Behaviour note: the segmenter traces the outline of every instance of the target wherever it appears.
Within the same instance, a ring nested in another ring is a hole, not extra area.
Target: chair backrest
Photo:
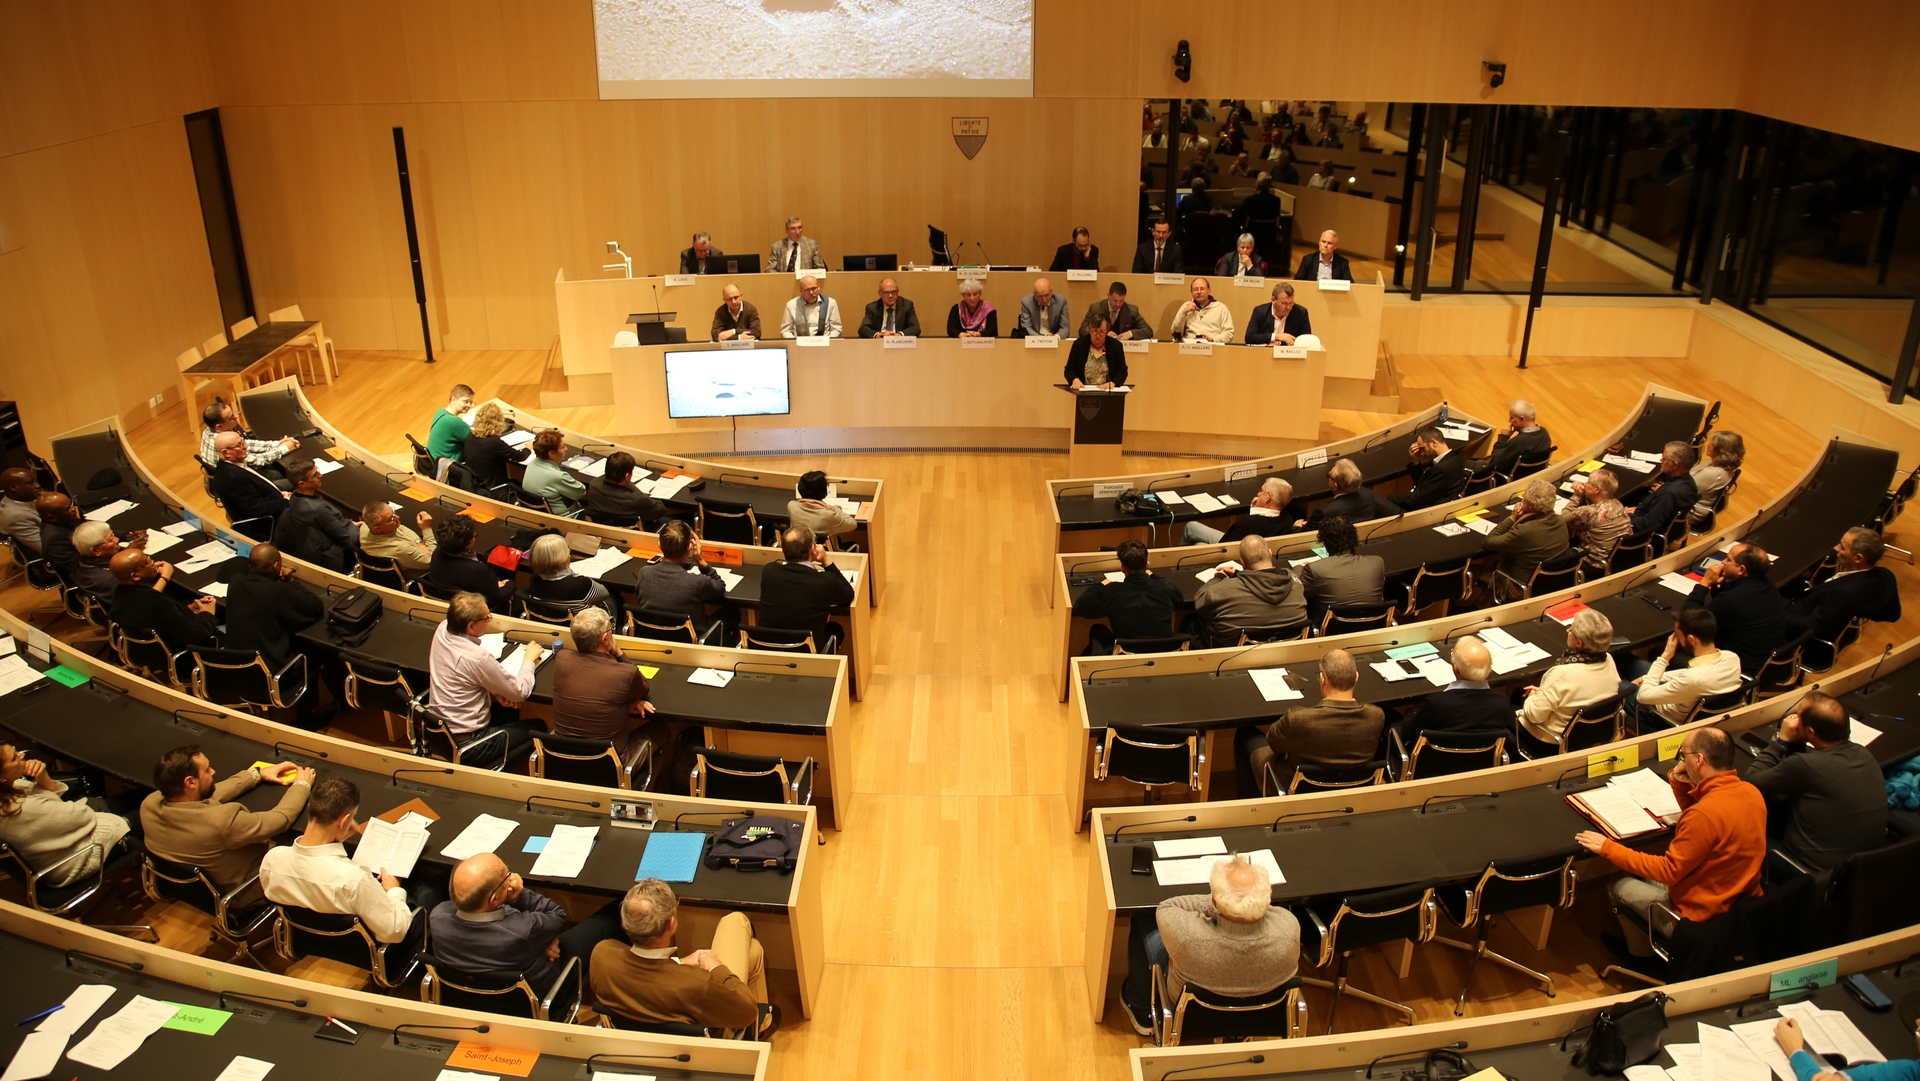
[[[368,583],[404,591],[407,583],[407,578],[394,557],[363,553],[356,547],[352,552],[355,563],[355,576]]]
[[[1913,898],[1920,895],[1920,833],[1881,847],[1850,855],[1834,867],[1823,913],[1825,943],[1836,944],[1870,937],[1913,924]]]
[[[1801,643],[1800,667],[1803,673],[1822,674],[1833,667],[1839,655],[1860,639],[1865,618],[1856,616],[1849,620],[1834,637],[1831,643],[1809,636]]]
[[[231,337],[236,341],[245,335],[258,328],[258,322],[254,317],[248,316],[231,325],[230,330]]]
[[[268,315],[269,322],[305,322],[299,305],[293,304],[273,311]]]
[[[1684,512],[1676,514],[1668,524],[1664,533],[1659,539],[1658,550],[1662,554],[1674,551],[1685,545],[1688,534],[1688,515]]]
[[[1326,952],[1333,955],[1349,954],[1364,947],[1402,940],[1423,942],[1431,938],[1437,924],[1437,914],[1434,896],[1435,881],[1414,884],[1348,896],[1342,902],[1334,918],[1329,921]]]
[[[346,670],[345,693],[350,709],[378,709],[385,712],[411,716],[416,694],[412,688],[405,672],[361,654],[343,650],[340,656]]]
[[[201,353],[205,356],[211,356],[226,347],[229,343],[225,331],[210,336],[200,347]]]
[[[1517,460],[1514,467],[1511,479],[1519,479],[1527,477],[1544,469],[1550,464],[1553,453],[1558,449],[1557,445],[1549,447],[1536,457],[1522,457]]]
[[[200,362],[203,358],[201,351],[198,347],[189,347],[176,357],[177,369],[182,372]]]
[[[521,593],[516,595],[524,617],[532,621],[562,626],[570,624],[573,615],[582,609],[591,606],[585,601],[559,601],[535,597]]]
[[[1462,496],[1474,495],[1490,490],[1502,481],[1502,477],[1490,471],[1489,472],[1473,474],[1468,479],[1462,492]]]
[[[1403,780],[1449,775],[1490,768],[1503,764],[1506,759],[1506,737],[1481,733],[1422,733],[1411,750]]]
[[[1194,728],[1132,725],[1115,723],[1108,726],[1099,761],[1099,779],[1113,777],[1151,788],[1178,784],[1199,788],[1204,760],[1200,732]]]
[[[1683,723],[1690,723],[1703,717],[1737,708],[1745,702],[1749,692],[1744,686],[1721,694],[1704,696],[1694,704]],[[1642,708],[1640,715],[1643,720],[1648,716],[1648,711]]]
[[[1393,625],[1395,607],[1389,604],[1333,606],[1329,608],[1322,618],[1320,632],[1323,637],[1364,630],[1384,628]]]
[[[430,574],[414,580],[426,596],[433,599],[450,602],[461,589],[445,586],[433,581]]]
[[[1605,572],[1609,574],[1641,565],[1651,558],[1654,535],[1651,530],[1633,534],[1621,539],[1610,553]]]
[[[1623,721],[1622,698],[1618,694],[1579,708],[1563,730],[1559,743],[1560,753],[1568,753],[1614,742],[1622,738]]]
[[[378,971],[376,958],[377,942],[357,917],[350,914],[322,913],[292,905],[276,904],[280,919],[276,928],[276,936],[283,954],[296,958],[318,956],[355,967]]]
[[[1423,563],[1417,571],[1410,588],[1408,601],[1405,611],[1414,612],[1444,601],[1455,601],[1464,598],[1470,587],[1468,574],[1469,558]]]
[[[1715,425],[1722,403],[1717,399],[1711,405],[1703,420],[1702,426],[1689,442],[1696,448],[1703,444]]]
[[[696,530],[701,539],[726,543],[757,544],[757,521],[752,507],[748,504],[711,500],[696,496],[697,516]]]
[[[1577,549],[1571,551],[1542,562],[1536,566],[1527,584],[1525,596],[1531,598],[1575,586],[1579,566],[1583,556]]]
[[[1778,694],[1798,683],[1802,644],[1812,635],[1808,630],[1777,649],[1764,660],[1754,675],[1752,689],[1755,694]]]
[[[144,855],[142,869],[142,884],[147,893],[155,899],[185,903],[209,915],[216,915],[219,909],[221,893],[200,867],[164,859],[149,852]]]
[[[1577,876],[1573,864],[1578,854],[1575,850],[1563,850],[1549,855],[1490,863],[1471,891],[1468,913],[1469,924],[1477,917],[1539,906],[1569,908],[1575,899]]]
[[[505,729],[496,729],[484,736],[475,736],[468,739],[464,748],[461,741],[449,729],[444,719],[435,714],[430,707],[416,711],[414,731],[417,741],[415,752],[422,756],[460,764],[468,757],[474,757],[475,763],[497,771],[504,768],[509,737]]]
[[[1298,1034],[1304,1026],[1305,1003],[1301,993],[1303,979],[1297,975],[1276,989],[1256,996],[1236,997],[1220,995],[1195,985],[1188,984],[1173,1007],[1165,1045],[1175,1046],[1221,1040],[1287,1038]]]
[[[416,474],[428,477],[435,477],[438,472],[438,463],[426,446],[410,434],[406,432],[406,438],[410,445],[413,455],[413,469]]]
[[[1301,764],[1296,767],[1287,789],[1289,795],[1377,785],[1383,783],[1385,774],[1385,763],[1380,760],[1355,767],[1330,767]]]
[[[533,736],[533,748],[529,761],[529,773],[535,777],[610,788],[629,788],[629,780],[617,751],[610,742],[580,739],[558,734],[536,732]]]
[[[1190,650],[1192,642],[1192,636],[1184,634],[1163,637],[1115,639],[1112,655],[1159,653]]]
[[[632,633],[638,637],[679,643],[694,644],[699,640],[698,632],[689,616],[681,613],[673,613],[643,607],[630,610],[633,628]]]
[[[195,689],[199,696],[215,704],[269,706],[275,705],[275,679],[263,657],[256,651],[197,646],[190,650],[193,662]]]
[[[170,650],[155,631],[135,632],[116,624],[117,633],[114,637],[123,666],[131,670],[148,674],[152,678],[163,678],[176,689],[185,689],[179,678],[176,655]]]
[[[740,631],[739,648],[813,654],[819,652],[811,631],[803,629],[797,630],[755,626],[741,626]]]
[[[696,753],[691,788],[695,797],[771,803],[796,803],[785,761],[776,756],[749,755],[704,748]]]
[[[540,1008],[539,994],[527,982],[522,973],[468,973],[453,971],[430,953],[423,953],[420,958],[426,969],[426,982],[423,987],[433,1003],[505,1016],[533,1019],[538,1016]]]
[[[1308,621],[1302,620],[1297,622],[1281,626],[1268,627],[1238,628],[1238,641],[1231,644],[1244,645],[1293,640],[1308,637],[1312,628]]]

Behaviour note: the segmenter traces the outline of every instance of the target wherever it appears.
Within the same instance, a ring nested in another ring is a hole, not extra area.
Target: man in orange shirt
[[[1766,804],[1757,787],[1739,778],[1733,766],[1733,747],[1727,734],[1711,727],[1690,733],[1668,778],[1682,811],[1664,855],[1641,853],[1590,830],[1574,838],[1582,847],[1611,861],[1625,872],[1610,883],[1609,893],[1617,911],[1630,908],[1644,919],[1651,903],[1666,902],[1684,919],[1698,922],[1726,913],[1739,898],[1760,892],[1761,870],[1766,853]],[[1624,916],[1620,917],[1624,941],[1603,934],[1602,942],[1615,952],[1642,958],[1654,956],[1646,934]]]

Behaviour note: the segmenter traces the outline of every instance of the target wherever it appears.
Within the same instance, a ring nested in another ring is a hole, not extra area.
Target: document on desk
[[[1231,857],[1224,855],[1206,855],[1195,858],[1166,860],[1156,859],[1154,863],[1156,881],[1162,886],[1205,884],[1209,882],[1213,866],[1222,860]],[[1253,863],[1267,868],[1271,884],[1283,884],[1286,880],[1269,848],[1239,853]]]
[[[1210,513],[1222,509],[1222,505],[1217,498],[1207,492],[1196,492],[1187,497],[1189,505],[1204,513]]]
[[[719,688],[725,688],[734,676],[734,672],[702,667],[694,670],[687,678],[688,683]]]
[[[1677,572],[1668,572],[1661,575],[1657,580],[1658,584],[1684,596],[1690,595],[1695,587],[1700,584],[1699,580]]]
[[[1491,535],[1499,524],[1499,520],[1491,517],[1481,517],[1465,523],[1465,527],[1474,532],[1484,535]]]
[[[181,521],[162,527],[161,532],[177,537],[183,537],[201,532],[199,526],[190,521]]]
[[[203,560],[210,564],[215,564],[237,557],[237,553],[220,540],[206,542],[187,551],[187,556],[194,560]]]
[[[576,573],[597,580],[635,558],[619,547],[606,547],[587,558],[574,561],[569,568]]]
[[[1209,582],[1218,576],[1220,567],[1229,567],[1236,574],[1245,568],[1236,560],[1228,560],[1221,564],[1213,567],[1209,567],[1195,574],[1195,578],[1203,583]]]
[[[416,861],[425,848],[429,834],[425,828],[415,825],[401,826],[376,818],[369,818],[351,861],[377,874],[384,872],[398,878],[406,878],[412,875]]]
[[[744,576],[725,567],[717,566],[713,568],[718,576],[722,580],[724,590],[730,592],[744,580]]]
[[[67,1052],[68,1059],[103,1070],[113,1070],[140,1047],[145,1039],[171,1019],[179,1008],[167,1003],[136,995],[126,1006],[100,1023],[92,1033]]]
[[[143,549],[148,555],[152,556],[182,543],[179,537],[160,531],[149,531]]]
[[[550,840],[537,859],[532,869],[534,876],[557,878],[572,878],[578,876],[591,853],[600,827],[581,827],[561,824],[555,826]]]
[[[1626,1081],[1673,1081],[1669,1072],[1661,1067],[1655,1065],[1648,1064],[1642,1065],[1625,1067],[1624,1074]]]
[[[113,502],[89,512],[84,516],[86,520],[104,522],[108,521],[114,517],[138,506],[138,502],[122,499]]]
[[[1216,855],[1225,855],[1228,851],[1221,836],[1208,837],[1167,839],[1153,842],[1156,857],[1163,859]]]
[[[1422,674],[1411,661],[1390,660],[1378,662],[1371,662],[1370,667],[1382,678],[1390,683],[1417,678]]]
[[[518,679],[522,669],[524,656],[534,643],[519,643],[511,652],[497,662],[509,678]],[[543,657],[543,662],[551,653]]]
[[[1567,796],[1568,801],[1616,840],[1650,833],[1662,828],[1662,824],[1628,791],[1611,783],[1604,786]]]
[[[245,1056],[236,1056],[214,1081],[262,1081],[274,1067],[274,1063]]]
[[[1175,490],[1163,489],[1150,493],[1160,498],[1164,505],[1187,505],[1187,499]]]
[[[497,659],[504,653],[507,647],[507,642],[504,632],[495,632],[480,636],[480,643],[489,653]]]
[[[512,447],[516,447],[532,443],[536,437],[535,433],[527,429],[517,429],[500,436],[503,442]]]
[[[839,572],[849,583],[853,587],[857,590],[859,582],[859,571],[845,568],[835,567]]]
[[[587,464],[578,468],[578,472],[584,476],[595,478],[603,478],[607,468],[608,459],[604,457],[594,458]]]
[[[29,1081],[46,1077],[53,1072],[66,1048],[71,1033],[66,1030],[32,1031],[26,1037],[9,1063],[0,1081]]]
[[[1126,576],[1124,571],[1108,571],[1103,574],[1102,581],[1110,583],[1119,583],[1124,581]]]
[[[478,854],[495,852],[519,826],[518,822],[489,815],[483,813],[477,817],[441,851],[441,856],[454,860],[462,860]]]
[[[1794,1019],[1801,1025],[1808,1047],[1817,1055],[1837,1054],[1845,1058],[1849,1066],[1873,1062],[1885,1062],[1885,1058],[1864,1035],[1850,1017],[1842,1011],[1822,1009],[1809,1002],[1782,1004],[1777,1010],[1782,1016]]]
[[[323,476],[339,470],[343,467],[342,463],[324,458],[314,458],[311,463]]]
[[[1437,656],[1427,656],[1418,659],[1413,662],[1425,678],[1434,686],[1444,687],[1455,681],[1457,677],[1453,668],[1449,662]]]
[[[1764,1063],[1780,1081],[1796,1081],[1796,1075],[1787,1056],[1782,1050],[1774,1036],[1777,1020],[1770,1018],[1730,1025],[1731,1031],[1739,1038],[1750,1053]]]
[[[1616,787],[1624,791],[1649,812],[1664,821],[1676,820],[1682,811],[1668,781],[1658,773],[1650,769],[1638,769],[1615,775],[1609,782],[1609,787]]]
[[[0,697],[42,680],[46,677],[39,671],[32,668],[18,654],[0,657]]]
[[[1637,472],[1643,473],[1652,471],[1657,463],[1658,458],[1651,462],[1641,459],[1609,454],[1602,459],[1605,463]]]
[[[1446,536],[1456,536],[1465,534],[1469,531],[1467,527],[1456,522],[1449,521],[1433,527],[1436,532]]]
[[[1727,1029],[1701,1023],[1698,1027],[1698,1037],[1704,1071],[1713,1081],[1765,1081],[1769,1073],[1767,1065],[1752,1053],[1741,1038]]]
[[[1850,720],[1850,741],[1865,747],[1882,734],[1882,731],[1857,720]]]
[[[1670,1044],[1665,1049],[1676,1064],[1666,1071],[1674,1081],[1714,1081],[1706,1074],[1699,1043],[1688,1043],[1684,1044]]]
[[[1286,678],[1286,670],[1282,668],[1269,668],[1249,670],[1249,675],[1265,701],[1270,702],[1294,700],[1304,698],[1303,692],[1290,686]]]

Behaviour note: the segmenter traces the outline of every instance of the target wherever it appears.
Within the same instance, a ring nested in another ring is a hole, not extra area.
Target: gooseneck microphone
[[[523,805],[524,809],[530,811],[533,801],[540,800],[552,803],[562,803],[569,804],[597,809],[601,807],[601,803],[597,800],[587,801],[551,796],[542,794],[528,796]]]
[[[1089,684],[1095,677],[1106,673],[1144,667],[1150,668],[1156,666],[1156,661],[1151,660],[1140,662],[1103,668],[1087,674],[1085,681]]]
[[[1193,823],[1197,821],[1197,816],[1189,815],[1183,818],[1160,820],[1142,823],[1128,823],[1119,827],[1111,834],[1110,839],[1116,843],[1121,833],[1130,828],[1147,828],[1164,824],[1187,823]]]
[[[743,660],[735,662],[727,671],[732,674],[742,667],[761,667],[794,669],[798,667],[797,662],[758,662]]]
[[[1280,815],[1270,824],[1269,832],[1277,832],[1278,825],[1286,819],[1318,814],[1337,815],[1350,815],[1355,812],[1355,808],[1351,806],[1336,808],[1323,808],[1318,810],[1295,812]]]
[[[1501,794],[1497,792],[1484,792],[1480,793],[1452,794],[1441,794],[1432,796],[1423,801],[1420,812],[1423,816],[1428,813],[1429,804],[1439,800],[1460,800],[1483,797],[1488,798],[1498,798]]]
[[[272,747],[271,752],[275,757],[279,755],[283,747],[292,749],[308,756],[326,760],[330,756],[324,751],[312,750],[302,746],[284,742],[276,742]]]
[[[390,774],[390,784],[397,785],[397,777],[401,774],[425,774],[448,775],[454,774],[455,770],[449,766],[439,768],[405,768],[397,769]]]
[[[730,817],[741,817],[741,812],[725,811],[706,811],[704,812],[687,812],[679,814],[673,819],[672,826],[677,831],[681,830],[680,823],[684,818],[709,816],[723,818]]]
[[[484,1023],[472,1026],[457,1026],[405,1023],[393,1027],[393,1044],[399,1045],[402,1030],[431,1030],[457,1032],[473,1032],[483,1034],[490,1032],[490,1025]]]
[[[1224,658],[1217,664],[1213,674],[1217,679],[1220,675],[1222,670],[1226,664],[1255,649],[1273,643],[1257,642],[1244,647]]]
[[[1169,1071],[1161,1075],[1160,1081],[1164,1081],[1178,1074],[1189,1073],[1199,1070],[1247,1064],[1259,1064],[1264,1063],[1266,1057],[1262,1054],[1257,1054],[1244,1059],[1233,1062],[1217,1063],[1188,1067]]]
[[[266,1002],[287,1005],[297,1008],[305,1008],[308,1004],[308,1000],[304,998],[291,999],[277,998],[245,992],[231,991],[222,991],[217,996],[218,1009],[224,1010],[227,1008],[226,999],[230,996],[251,1001]]]
[[[684,1052],[674,1055],[645,1055],[603,1052],[590,1056],[586,1061],[586,1065],[589,1075],[593,1074],[593,1066],[596,1061],[604,1059],[625,1061],[646,1060],[688,1062],[691,1058],[690,1054]]]
[[[1477,621],[1459,627],[1448,633],[1443,639],[1443,645],[1450,645],[1455,636],[1478,626],[1494,622],[1494,618],[1491,614]]]

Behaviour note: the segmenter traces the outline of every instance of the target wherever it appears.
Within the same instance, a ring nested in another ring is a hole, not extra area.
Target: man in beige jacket
[[[143,800],[140,811],[146,849],[160,858],[203,868],[217,887],[226,892],[256,876],[271,839],[289,830],[306,805],[316,771],[286,762],[265,768],[251,767],[216,784],[212,764],[198,746],[182,746],[166,752],[155,767],[155,791]],[[256,813],[237,801],[264,779],[288,788],[274,808]],[[235,900],[238,905],[256,904],[263,898],[257,885]]]

